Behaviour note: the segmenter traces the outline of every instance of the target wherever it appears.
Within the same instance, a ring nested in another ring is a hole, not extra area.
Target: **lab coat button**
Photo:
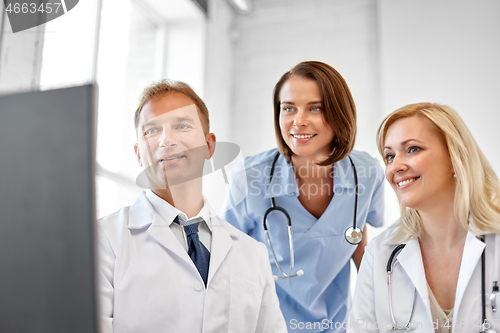
[[[200,291],[204,288],[203,287],[200,283],[195,283],[193,287],[194,287],[194,290],[199,291]]]

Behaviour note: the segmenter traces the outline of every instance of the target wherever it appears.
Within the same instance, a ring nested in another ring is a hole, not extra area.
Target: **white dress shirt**
[[[149,189],[146,192],[146,196],[156,212],[164,221],[168,223],[170,228],[176,237],[187,252],[188,250],[187,236],[183,226],[173,222],[174,218],[179,215],[179,218],[184,221],[187,221],[195,219],[199,217],[205,221],[199,223],[199,237],[202,244],[211,252],[211,235],[212,231],[211,226],[211,219],[208,207],[206,204],[206,200],[203,196],[203,206],[199,213],[191,218],[188,218],[186,214],[173,206],[163,199],[158,196]]]

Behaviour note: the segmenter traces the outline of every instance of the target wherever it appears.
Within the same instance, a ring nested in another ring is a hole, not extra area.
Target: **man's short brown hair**
[[[168,94],[176,93],[180,93],[192,99],[197,107],[197,108],[205,135],[209,133],[210,126],[209,121],[209,115],[208,110],[205,104],[189,85],[183,82],[166,79],[154,83],[144,89],[140,99],[139,105],[135,113],[134,120],[135,128],[139,127],[139,120],[142,110],[147,103],[153,100],[164,96]]]

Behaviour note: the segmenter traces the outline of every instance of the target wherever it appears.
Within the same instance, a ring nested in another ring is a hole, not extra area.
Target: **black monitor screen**
[[[0,332],[72,332],[97,332],[95,249],[95,186],[94,176],[95,154],[95,87],[89,85],[64,89],[0,96]]]

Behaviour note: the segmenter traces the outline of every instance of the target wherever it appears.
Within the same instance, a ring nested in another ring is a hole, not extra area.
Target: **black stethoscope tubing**
[[[271,207],[266,210],[263,220],[263,227],[276,263],[277,267],[284,277],[279,277],[275,276],[275,279],[282,279],[290,277],[300,276],[304,273],[300,269],[296,274],[292,275],[292,272],[294,264],[294,258],[293,235],[291,219],[289,213],[283,208],[276,205],[274,197],[271,197]],[[290,270],[288,274],[283,271],[278,261],[272,244],[267,225],[267,216],[274,211],[279,211],[285,214],[287,220],[290,252]],[[354,245],[358,244],[361,242],[363,235],[361,230],[357,226],[357,212],[359,191],[357,171],[352,158],[348,156],[353,170],[355,183],[355,199],[353,219],[353,226],[348,228],[345,232],[346,241]],[[270,186],[277,161],[281,153],[278,151],[275,156],[272,165],[269,180],[269,186]]]
[[[414,305],[416,294],[416,288],[413,289],[412,305],[410,313],[406,325],[402,326],[399,326],[395,318],[392,303],[392,285],[391,281],[392,273],[392,267],[393,261],[396,255],[404,248],[406,244],[400,244],[393,250],[389,258],[387,265],[388,291],[388,301],[390,313],[392,324],[387,327],[391,330],[411,330],[411,320],[413,315]]]
[[[482,318],[482,322],[481,329],[479,333],[487,332],[490,330],[486,328],[486,303],[485,299],[486,295],[485,276],[485,254],[486,250],[483,250],[481,257],[481,288]],[[404,248],[406,244],[400,244],[393,250],[388,260],[387,267],[387,271],[389,282],[389,293],[391,293],[391,288],[390,277],[392,274],[392,264],[395,256]],[[405,329],[409,329],[412,314],[411,312],[407,325],[404,327],[397,327],[393,326],[393,329],[398,329],[400,330]],[[389,295],[389,301],[391,316],[394,324],[395,323],[394,314],[392,308],[392,302],[391,295]],[[485,236],[481,236],[480,239],[483,243],[485,242],[484,237]],[[414,292],[414,296],[413,303],[415,299],[415,290]],[[412,307],[412,313],[413,311],[413,305]]]
[[[482,305],[482,328],[480,332],[486,332],[489,331],[485,329],[486,319],[486,313],[485,296],[486,292],[485,287],[485,255],[486,249],[484,249],[481,256],[481,287],[482,299],[481,297]],[[484,236],[479,237],[484,244],[485,241]]]
[[[274,210],[278,210],[282,212],[286,215],[288,223],[288,226],[292,227],[291,226],[291,219],[288,213],[284,208],[275,205],[275,197],[271,197],[271,202],[272,206],[265,212],[263,223],[263,226],[266,231],[268,231],[266,220],[267,220],[267,215]],[[276,163],[280,155],[279,151],[275,157],[273,161],[272,166],[270,173],[269,184],[271,183],[273,176]]]
[[[358,201],[359,191],[358,180],[357,171],[352,159],[348,154],[348,157],[349,159],[353,170],[355,182],[355,204],[353,222],[353,228],[354,230],[357,229],[357,213]]]
[[[355,201],[353,217],[353,230],[357,229],[357,209],[358,205],[359,189],[357,171],[352,159],[350,156],[348,156],[353,170],[355,183]],[[289,227],[291,224],[291,219],[287,211],[283,207],[276,206],[274,197],[271,197],[271,206],[265,213],[263,222],[263,226],[266,231],[268,230],[266,220],[267,216],[270,212],[274,210],[278,210],[282,212],[286,215]],[[269,184],[271,183],[273,176],[277,160],[280,155],[279,151],[275,156],[271,168],[269,180]]]

